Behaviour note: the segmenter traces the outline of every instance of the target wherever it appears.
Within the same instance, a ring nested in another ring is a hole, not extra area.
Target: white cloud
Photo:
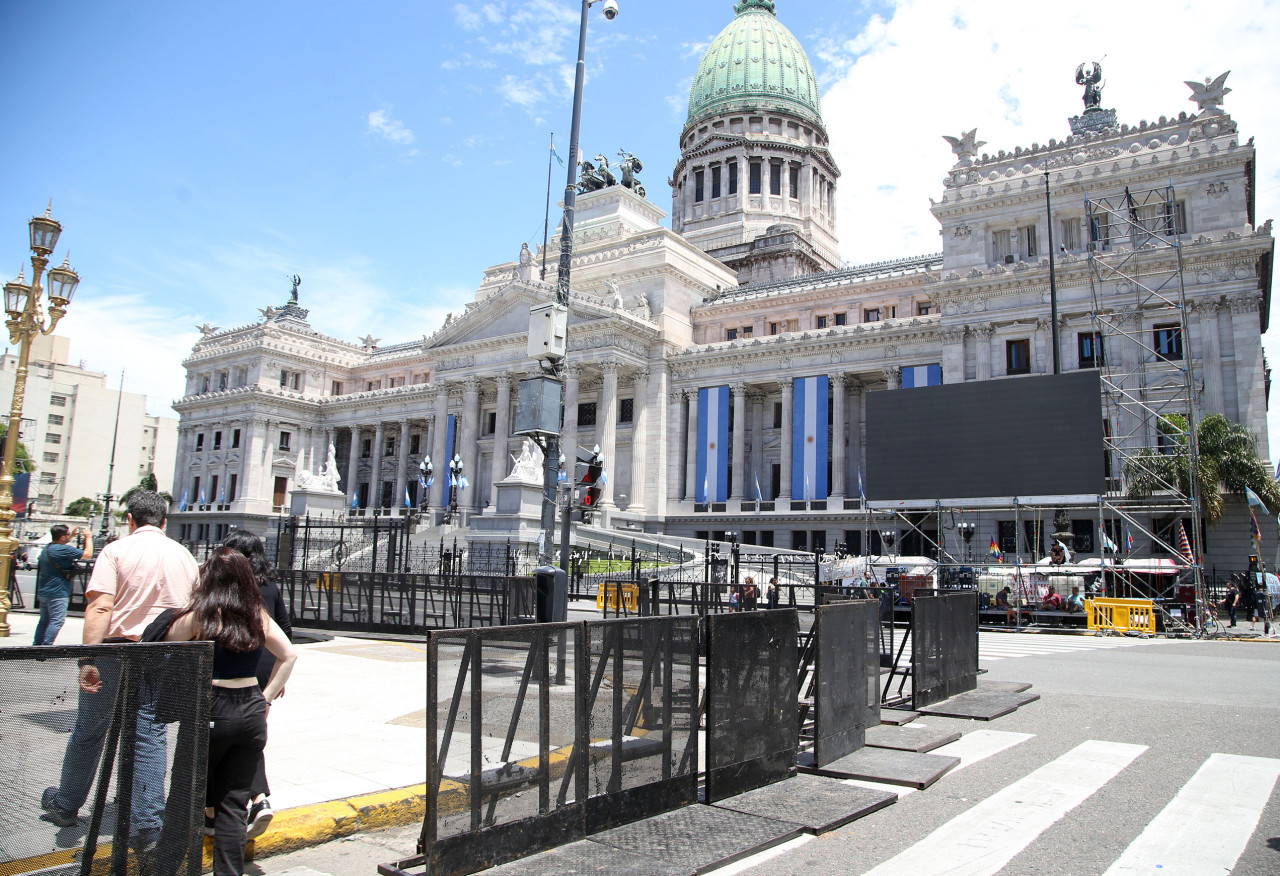
[[[506,75],[498,87],[499,92],[505,100],[528,109],[543,99],[543,91],[531,80],[511,75]]]
[[[1082,88],[1073,81],[1077,64],[1101,58],[1107,78],[1102,105],[1116,108],[1120,122],[1131,124],[1197,110],[1183,81],[1232,72],[1228,84],[1234,89],[1224,103],[1246,139],[1257,136],[1257,221],[1280,217],[1280,119],[1270,106],[1280,89],[1280,65],[1275,63],[1274,47],[1280,43],[1280,3],[1251,0],[1221,0],[1212,6],[1179,1],[1158,8],[1138,3],[1114,3],[1101,16],[1093,6],[1040,5],[1005,0],[965,3],[936,0],[898,0],[883,18],[873,17],[862,33],[851,39],[819,41],[814,56],[825,66],[823,111],[837,162],[841,168],[839,228],[843,258],[862,262],[941,250],[938,226],[929,211],[929,199],[941,197],[941,179],[955,161],[941,134],[958,135],[976,126],[990,153],[1067,137],[1067,119],[1082,111]],[[1280,329],[1263,341],[1271,364],[1280,363]],[[1280,454],[1280,405],[1273,405],[1272,444]]]
[[[377,110],[369,113],[367,119],[369,133],[377,135],[393,143],[400,145],[408,145],[415,141],[415,134],[404,125],[401,121],[391,118],[387,110]]]

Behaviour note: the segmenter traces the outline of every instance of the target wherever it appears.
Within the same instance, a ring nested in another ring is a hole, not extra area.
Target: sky
[[[363,0],[231,0],[201,4],[131,0],[6,0],[1,3],[0,114],[11,126],[0,144],[0,273],[9,280],[28,256],[26,221],[51,201],[65,229],[54,260],[69,255],[83,282],[58,332],[71,338],[71,360],[114,375],[124,368],[126,390],[148,394],[150,412],[166,414],[185,386],[182,365],[205,322],[225,329],[256,322],[259,309],[284,303],[295,273],[314,329],[351,342],[368,333],[388,344],[428,335],[472,298],[487,266],[515,259],[522,242],[539,245],[543,236],[550,139],[567,156],[579,0]],[[1107,78],[1102,102],[1128,124],[1196,110],[1184,81],[1232,71],[1224,107],[1258,144],[1258,217],[1280,219],[1280,116],[1269,109],[1280,89],[1280,0],[1116,0],[1106,5],[930,0],[777,0],[778,16],[804,44],[818,73],[833,153],[843,173],[838,187],[841,258],[857,264],[941,250],[938,226],[928,209],[955,157],[942,138],[975,128],[990,152],[1067,137],[1067,119],[1083,109],[1073,71],[1082,61],[1101,60]],[[704,49],[733,16],[733,0],[618,0],[622,13],[612,22],[592,9],[581,147],[588,156],[630,150],[642,160],[648,197],[665,210],[692,78]],[[1280,365],[1280,326],[1263,339],[1271,363]],[[552,227],[566,172],[552,166]],[[1269,428],[1280,430],[1279,398]]]

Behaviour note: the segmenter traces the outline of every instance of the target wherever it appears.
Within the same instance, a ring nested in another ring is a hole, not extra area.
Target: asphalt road
[[[1159,641],[1135,647],[1068,651],[983,662],[989,680],[1031,682],[1042,699],[991,723],[928,718],[930,725],[954,727],[962,732],[991,731],[1017,741],[881,811],[821,837],[795,841],[770,858],[767,854],[720,870],[723,874],[894,873],[1102,874],[1108,872],[1193,873],[1228,871],[1195,866],[1196,855],[1211,855],[1231,824],[1247,838],[1233,875],[1280,873],[1280,784],[1269,784],[1280,755],[1280,643]],[[378,864],[412,855],[419,828],[412,827],[364,834],[250,865],[249,873],[306,875],[307,870],[338,876],[375,873]],[[1172,818],[1177,840],[1174,851],[1143,855],[1140,836],[1170,823],[1166,808],[1221,778],[1224,767],[1229,775],[1210,790],[1213,803],[1185,822]],[[1082,802],[1063,805],[1065,814],[1037,830],[1018,823],[1018,813],[1030,809],[1038,817],[1062,800],[1041,799],[1055,771],[1086,786]],[[961,870],[961,858],[978,848],[996,865]],[[1087,774],[1102,768],[1107,757],[1120,758],[1108,775],[1090,784]],[[1249,779],[1259,803],[1243,815],[1230,807],[1247,808]],[[998,854],[1001,843],[1013,849],[1005,859]],[[1213,822],[1216,813],[1230,815],[1225,823]],[[1221,755],[1263,758],[1251,762]],[[990,818],[975,826],[966,819]]]

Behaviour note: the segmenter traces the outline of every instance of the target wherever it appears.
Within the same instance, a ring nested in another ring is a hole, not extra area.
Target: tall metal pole
[[[556,303],[568,310],[570,302],[570,280],[578,169],[578,157],[585,72],[585,53],[589,10],[592,0],[581,0],[581,14],[569,150],[557,278]],[[544,494],[541,519],[542,545],[538,555],[540,564],[551,565],[555,535],[555,517],[557,505],[557,477],[560,448],[559,434],[547,437],[544,453]],[[551,366],[552,375],[561,380],[564,372],[564,359]]]
[[[114,466],[118,436],[118,429],[120,412],[123,393],[124,369],[122,369],[120,384],[119,388],[111,454],[109,465],[109,472],[107,490],[104,496],[104,506],[102,520],[99,535],[100,542],[104,541],[107,536],[109,528],[111,501],[113,497],[112,490]]]
[[[543,282],[546,278],[547,254],[549,235],[549,221],[550,199],[553,169],[554,143],[554,133],[551,134],[548,162],[548,177],[545,214],[544,219],[544,236],[540,277]]]
[[[1053,375],[1061,374],[1059,325],[1058,320],[1058,305],[1056,281],[1056,264],[1054,246],[1052,209],[1050,191],[1050,174],[1047,170],[1044,175],[1045,179],[1046,212],[1048,235],[1049,265],[1050,271],[1050,295],[1052,343],[1053,349],[1052,355]]]

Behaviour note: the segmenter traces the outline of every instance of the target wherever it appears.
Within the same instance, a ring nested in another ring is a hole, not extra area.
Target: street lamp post
[[[450,473],[450,484],[449,499],[445,517],[445,523],[451,523],[458,513],[457,500],[459,486],[464,470],[464,463],[459,454],[455,454],[454,458],[448,462],[448,466]]]
[[[44,216],[32,218],[29,222],[31,258],[33,277],[30,286],[23,282],[23,275],[3,286],[10,342],[19,345],[19,358],[0,474],[0,582],[4,582],[0,589],[0,638],[9,636],[8,612],[11,606],[8,589],[14,550],[12,535],[14,467],[24,401],[31,343],[35,337],[52,333],[65,312],[79,283],[79,277],[69,266],[69,256],[62,265],[48,271],[49,290],[48,325],[40,311],[42,293],[41,278],[61,232],[61,225],[51,217],[51,203]]]
[[[976,528],[975,524],[968,522],[961,522],[957,524],[957,529],[965,544],[966,563],[971,563],[971,542],[974,536]]]
[[[433,480],[434,472],[434,468],[430,456],[426,454],[419,465],[419,481],[420,493],[419,510],[421,514],[429,509],[429,489]]]

